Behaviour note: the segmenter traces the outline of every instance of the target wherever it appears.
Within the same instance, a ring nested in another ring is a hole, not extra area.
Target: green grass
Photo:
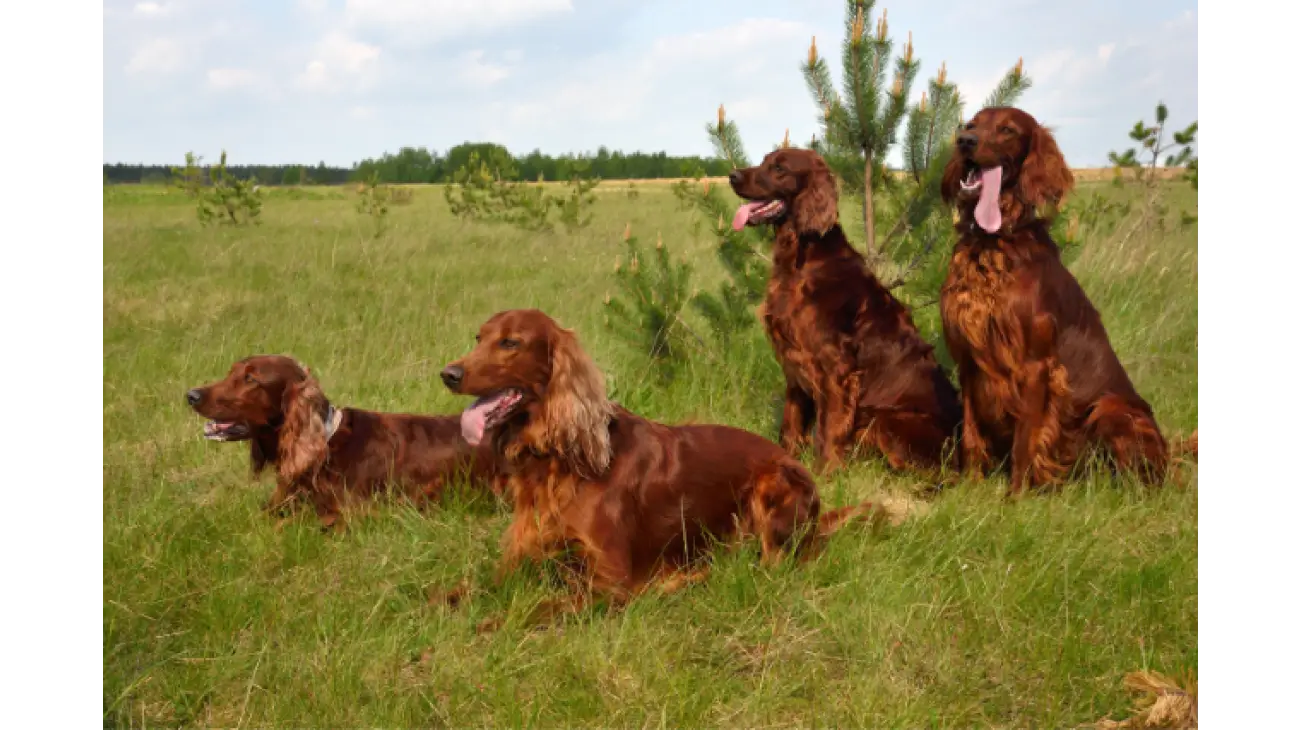
[[[182,403],[186,388],[220,377],[238,357],[260,352],[287,352],[309,364],[335,403],[382,410],[453,413],[466,405],[438,382],[441,365],[466,351],[479,324],[498,309],[538,306],[573,328],[610,378],[614,398],[650,418],[723,422],[774,437],[780,374],[759,330],[727,352],[697,357],[671,385],[661,385],[643,358],[604,328],[602,299],[614,289],[613,268],[626,222],[647,242],[656,234],[696,267],[695,283],[711,288],[720,275],[709,233],[662,188],[644,184],[636,201],[614,192],[600,193],[593,226],[579,234],[530,234],[454,221],[437,189],[418,188],[413,204],[394,208],[390,233],[372,241],[348,191],[270,195],[258,228],[201,230],[184,201],[148,188],[112,190],[104,209],[104,708],[106,724],[234,726],[680,726],[1065,727],[1128,714],[1121,676],[1140,667],[1177,673],[1197,666],[1197,483],[1150,492],[1104,476],[1083,476],[1056,494],[1005,504],[1002,478],[949,490],[896,528],[843,531],[814,563],[769,570],[756,566],[752,548],[719,556],[710,580],[675,596],[646,596],[621,612],[590,611],[543,632],[519,626],[531,605],[553,591],[525,575],[457,610],[427,605],[426,591],[492,571],[506,518],[494,502],[464,494],[423,514],[386,506],[342,536],[323,536],[306,516],[278,530],[258,510],[271,485],[249,481],[245,448],[202,441],[199,420]],[[1197,230],[1173,227],[1160,236],[1092,241],[1072,266],[1103,315],[1115,348],[1168,434],[1188,434],[1197,420]],[[921,483],[868,462],[822,483],[826,504],[912,492]],[[501,610],[512,619],[501,632],[480,637],[474,624]],[[928,338],[938,341],[934,306],[916,312]],[[1196,210],[1195,194],[1173,187],[1177,208]],[[1133,195],[1101,184],[1105,195]]]

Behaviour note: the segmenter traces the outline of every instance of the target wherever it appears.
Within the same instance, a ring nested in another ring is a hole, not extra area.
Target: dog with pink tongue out
[[[961,460],[963,470],[979,478],[1004,461],[1010,461],[1009,495],[1062,482],[1089,446],[1100,446],[1114,468],[1137,473],[1146,483],[1160,483],[1166,475],[1170,452],[1149,404],[1139,395],[1110,342],[1100,314],[1063,261],[1050,232],[1053,213],[1074,186],[1074,178],[1050,131],[1025,111],[1007,106],[982,109],[960,130],[941,182],[941,196],[957,210],[959,239],[954,246],[939,300],[945,341],[958,369],[963,405]]]
[[[775,229],[772,267],[762,311],[763,325],[786,377],[785,400],[780,429],[780,445],[795,455],[811,440],[821,467],[831,471],[852,455],[881,455],[894,469],[940,470],[951,448],[961,414],[957,394],[935,358],[933,347],[921,337],[908,310],[877,278],[862,255],[848,241],[838,221],[838,196],[835,180],[824,160],[813,150],[782,148],[767,155],[759,166],[732,171],[729,184],[742,201],[732,221],[733,229],[771,224]]]

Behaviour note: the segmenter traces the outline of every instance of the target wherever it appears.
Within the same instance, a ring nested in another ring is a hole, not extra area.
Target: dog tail
[[[863,521],[870,521],[878,514],[879,508],[875,503],[867,501],[859,504],[829,510],[819,515],[818,534],[823,537],[833,534],[850,522]]]
[[[867,501],[854,505],[837,508],[823,512],[819,517],[818,534],[823,537],[829,536],[850,523],[867,522],[874,525],[886,522],[892,525],[898,525],[917,511],[921,503],[911,499],[895,497],[887,497],[878,501]]]

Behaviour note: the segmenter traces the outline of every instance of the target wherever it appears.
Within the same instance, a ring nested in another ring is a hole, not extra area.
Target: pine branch
[[[914,59],[910,32],[908,40],[903,53],[897,60],[894,80],[884,116],[880,123],[886,145],[892,144],[896,139],[897,130],[907,109],[906,103],[913,83],[920,69],[919,61]]]
[[[952,117],[960,118],[961,100],[955,86],[946,82],[946,66],[943,66],[935,82],[930,86],[934,102],[934,111],[930,118],[926,133],[924,166],[927,170],[936,158],[936,145],[941,143],[942,137],[939,131],[942,125],[950,123]],[[955,130],[956,124],[952,123],[950,128]]]
[[[865,27],[874,0],[858,0],[849,3],[850,11],[846,18],[846,37],[843,45],[842,60],[846,71],[844,81],[844,94],[847,100],[851,118],[852,146],[867,153],[875,148],[872,124],[875,120],[876,86],[874,82],[877,70],[874,46],[865,34]]]
[[[984,108],[992,107],[1011,106],[1032,86],[1032,81],[1023,72],[1023,59],[1019,59],[1017,63],[1003,78],[985,101]]]
[[[809,49],[808,61],[801,67],[805,80],[819,108],[822,112],[824,128],[824,137],[831,137],[826,127],[829,123],[833,114],[834,110],[842,106],[839,95],[834,88],[828,65],[818,54],[815,35]]]
[[[725,107],[721,104],[718,109],[718,120],[716,124],[707,124],[706,129],[716,155],[728,160],[734,169],[738,168],[749,167],[750,163],[740,138],[738,127],[735,122],[727,119],[725,113]]]
[[[920,101],[907,116],[907,125],[905,129],[903,153],[905,167],[912,175],[914,182],[919,183],[925,155],[926,130],[932,123],[932,114],[927,105],[924,91]]]

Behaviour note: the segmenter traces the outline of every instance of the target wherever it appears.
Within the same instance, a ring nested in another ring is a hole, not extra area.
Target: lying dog
[[[461,475],[500,494],[504,481],[497,468],[497,459],[489,448],[473,448],[461,437],[459,418],[385,413],[336,407],[325,398],[317,381],[294,358],[262,354],[237,361],[224,379],[187,391],[186,401],[195,412],[209,420],[204,427],[205,438],[217,441],[249,441],[252,468],[256,475],[269,465],[276,469],[278,483],[266,509],[281,512],[299,499],[312,502],[323,525],[329,528],[339,520],[344,506],[395,486],[418,505],[437,498],[449,481]]]

